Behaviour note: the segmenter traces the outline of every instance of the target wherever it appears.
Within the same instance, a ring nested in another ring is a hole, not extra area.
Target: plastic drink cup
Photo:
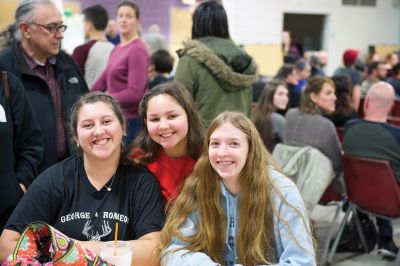
[[[110,263],[116,266],[129,266],[131,265],[132,257],[132,244],[127,241],[117,241],[117,245],[115,247],[115,241],[109,241],[107,242],[103,242],[100,247],[100,257]]]

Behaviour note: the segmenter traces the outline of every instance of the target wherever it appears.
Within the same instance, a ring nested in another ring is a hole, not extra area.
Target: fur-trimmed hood
[[[217,78],[222,88],[228,91],[237,91],[251,86],[257,80],[257,66],[252,58],[243,50],[228,39],[213,37],[206,37],[198,39],[183,42],[184,48],[177,51],[180,58],[186,55],[191,57],[201,64],[208,68],[213,75]]]

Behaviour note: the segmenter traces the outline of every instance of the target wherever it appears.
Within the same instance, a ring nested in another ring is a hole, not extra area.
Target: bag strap
[[[2,71],[2,80],[4,93],[7,100],[8,101],[9,101],[10,95],[10,90],[9,85],[7,72],[6,71]]]

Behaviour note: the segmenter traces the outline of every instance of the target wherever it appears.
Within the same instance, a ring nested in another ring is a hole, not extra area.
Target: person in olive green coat
[[[196,9],[193,15],[192,39],[184,43],[183,49],[179,50],[178,54],[180,58],[175,75],[174,80],[183,84],[190,92],[204,121],[206,126],[219,114],[224,111],[240,111],[250,118],[251,114],[252,90],[252,84],[257,80],[257,67],[253,59],[230,39],[226,13],[223,6],[216,1],[206,1],[199,5]]]

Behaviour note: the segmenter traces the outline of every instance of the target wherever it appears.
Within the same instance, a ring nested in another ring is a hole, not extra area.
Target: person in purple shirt
[[[117,22],[121,37],[121,43],[117,45],[111,53],[107,67],[100,77],[91,88],[91,91],[106,91],[116,99],[124,110],[124,115],[127,122],[127,130],[124,139],[124,145],[129,145],[136,135],[139,128],[139,115],[138,113],[139,103],[147,89],[148,80],[149,56],[146,46],[141,40],[139,36],[139,20],[140,14],[139,7],[135,4],[129,1],[123,1],[117,7]]]

